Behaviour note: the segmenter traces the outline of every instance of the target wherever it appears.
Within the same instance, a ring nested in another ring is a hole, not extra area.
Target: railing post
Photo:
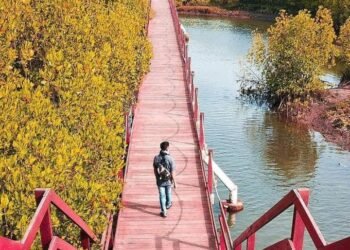
[[[81,231],[80,235],[81,241],[81,245],[84,250],[90,250],[91,248],[90,239],[88,235],[82,230]]]
[[[184,60],[188,61],[187,60],[186,49],[186,45],[183,38],[183,33],[181,30],[181,38],[180,38],[182,42],[182,47]]]
[[[194,89],[194,72],[191,72],[192,77],[191,78],[191,82],[189,84],[189,92],[191,100],[193,103]]]
[[[292,230],[291,239],[292,240],[295,247],[295,250],[302,250],[303,248],[304,233],[305,229],[305,225],[295,205],[294,209],[293,218]],[[309,190],[307,189],[299,189],[298,191],[306,206],[308,205],[309,199]]]
[[[187,65],[188,61],[186,60],[184,60],[184,67],[183,74],[185,82],[187,83],[187,72],[188,66]]]
[[[131,114],[132,118],[134,118],[136,110],[136,104],[133,104],[131,110]]]
[[[188,84],[191,80],[191,57],[188,57],[187,63],[186,76],[186,84]]]
[[[192,70],[190,73],[190,81],[188,83],[189,93],[191,93],[192,89],[191,90],[194,79],[194,73]]]
[[[255,250],[255,233],[253,234],[248,237],[247,244],[247,250]]]
[[[49,206],[46,212],[40,225],[40,232],[42,248],[44,249],[48,249],[53,236],[52,224],[50,214],[50,208]],[[35,197],[37,206],[39,205],[42,199],[45,192],[40,190],[41,191],[37,190],[35,192]]]
[[[221,230],[220,239],[220,250],[227,250],[227,247],[225,241],[225,236],[222,228],[221,227],[222,232]],[[222,220],[223,219],[221,214],[220,216],[219,214],[219,220]]]
[[[195,88],[194,95],[194,102],[193,106],[194,105],[193,109],[194,113],[194,121],[197,122],[198,120],[198,114],[199,110],[198,101],[198,88]]]
[[[202,111],[200,114],[200,124],[199,139],[200,149],[203,150],[205,149],[205,142],[204,125],[204,114]]]
[[[208,193],[211,194],[213,193],[213,150],[211,149],[208,150],[209,155],[208,166],[208,184],[207,182],[208,188]]]
[[[188,81],[186,81],[186,86],[189,90],[190,87],[190,83],[192,82],[192,74],[189,68],[188,75]]]
[[[124,167],[122,168],[118,171],[118,176],[119,180],[124,180]]]

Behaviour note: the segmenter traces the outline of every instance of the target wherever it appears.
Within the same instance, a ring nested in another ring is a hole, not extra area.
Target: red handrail
[[[209,156],[208,165],[208,174],[207,179],[208,193],[211,194],[213,193],[213,179],[214,175],[213,168],[213,151],[214,150],[210,149],[208,151]]]
[[[204,113],[200,113],[198,101],[198,89],[194,85],[193,78],[194,74],[191,70],[191,59],[188,55],[188,47],[186,43],[184,34],[182,29],[180,23],[174,2],[174,0],[168,0],[175,30],[177,40],[179,47],[181,57],[183,61],[184,71],[184,76],[185,84],[187,88],[191,103],[191,107],[193,115],[193,121],[197,136],[199,144],[200,150],[204,148],[205,143],[204,132]],[[212,219],[212,224],[216,238],[217,247],[218,245],[218,235],[216,232],[216,227],[214,221],[214,215],[212,207],[210,198],[212,191],[213,176],[213,172],[210,166],[208,170],[209,174],[208,179],[206,182],[206,187],[209,209]],[[203,178],[206,179],[204,166],[202,161],[200,161],[203,169]],[[197,124],[199,118],[201,123],[199,129]],[[200,154],[201,159],[202,160],[202,153]]]
[[[48,250],[56,250],[60,249],[69,250],[75,250],[76,248],[70,244],[56,236],[53,236],[52,240],[48,248]]]
[[[304,230],[307,229],[314,244],[317,249],[334,249],[341,250],[350,249],[350,237],[330,244],[327,244],[311,214],[307,207],[309,196],[309,189],[297,189],[290,192],[275,205],[251,225],[235,240],[233,241],[232,246],[233,249],[240,249],[243,242],[247,240],[249,245],[247,249],[255,249],[255,233],[291,206],[294,205],[294,210],[291,239],[285,239],[270,246],[266,249],[286,249],[286,245],[296,250],[303,249]]]
[[[198,95],[198,88],[195,88],[194,95],[193,99],[194,98],[193,108],[194,120],[195,124],[197,123],[198,119],[199,110]]]
[[[202,111],[200,114],[200,118],[199,122],[200,120],[199,131],[199,141],[200,149],[203,150],[205,149],[205,140],[204,123],[204,114]]]
[[[38,205],[37,209],[21,241],[14,241],[0,236],[0,249],[9,249],[14,250],[21,249],[23,250],[30,249],[34,241],[39,230],[40,230],[42,247],[46,249],[52,246],[54,250],[55,244],[64,244],[62,239],[57,239],[57,237],[53,236],[53,232],[50,215],[50,205],[52,204],[81,229],[81,244],[84,249],[90,249],[90,245],[91,241],[96,242],[97,238],[93,232],[85,222],[51,189],[35,189],[35,195],[36,201]]]
[[[232,249],[232,244],[230,232],[226,218],[226,214],[225,216],[226,211],[223,206],[222,202],[220,201],[219,203],[220,207],[220,211],[219,216],[218,215],[221,230],[220,239],[220,250]]]
[[[113,229],[114,217],[112,213],[108,214],[108,222],[107,226],[104,231],[101,240],[101,250],[106,250],[110,249],[110,248],[113,244]]]

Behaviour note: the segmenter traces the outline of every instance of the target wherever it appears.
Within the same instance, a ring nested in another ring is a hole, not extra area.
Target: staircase
[[[50,189],[35,189],[35,197],[37,205],[37,209],[26,231],[22,240],[18,241],[11,240],[4,237],[0,237],[0,250],[24,250],[31,249],[37,234],[40,231],[42,249],[57,250],[55,249],[70,250],[77,249],[69,243],[55,235],[54,237],[50,213],[50,206],[53,205],[63,213],[69,220],[80,228],[81,232],[81,247],[84,249],[91,249],[91,243],[98,241],[96,236],[86,223],[52,190]]]

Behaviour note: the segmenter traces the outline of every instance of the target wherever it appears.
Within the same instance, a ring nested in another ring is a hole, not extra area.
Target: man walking
[[[159,154],[154,157],[153,168],[154,166],[154,172],[156,179],[159,192],[159,196],[161,212],[160,214],[163,218],[167,216],[167,211],[172,205],[172,199],[171,188],[173,183],[176,189],[175,174],[175,164],[172,158],[169,153],[169,141],[165,141],[160,144],[161,149]]]

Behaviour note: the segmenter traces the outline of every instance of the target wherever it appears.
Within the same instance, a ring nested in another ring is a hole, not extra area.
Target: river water
[[[230,229],[233,239],[237,236],[268,209],[292,189],[304,187],[310,188],[311,192],[309,208],[322,233],[325,237],[326,241],[331,242],[350,235],[350,152],[343,150],[331,143],[326,142],[320,134],[285,122],[264,107],[243,101],[239,97],[239,89],[240,85],[238,81],[241,71],[241,62],[251,45],[251,31],[258,28],[265,31],[269,24],[264,22],[221,19],[197,17],[181,17],[181,21],[190,35],[189,54],[192,58],[192,68],[195,72],[195,83],[199,88],[199,99],[201,111],[205,112],[205,124],[207,143],[209,147],[214,149],[215,160],[238,186],[239,190],[239,198],[243,200],[246,209],[236,216],[236,224]],[[285,238],[290,237],[292,216],[291,208],[268,225],[256,235],[258,249]],[[336,72],[328,72],[324,78],[333,83],[340,79]],[[228,192],[220,182],[218,188],[221,198],[228,198]],[[307,233],[305,233],[305,249],[315,249]]]

